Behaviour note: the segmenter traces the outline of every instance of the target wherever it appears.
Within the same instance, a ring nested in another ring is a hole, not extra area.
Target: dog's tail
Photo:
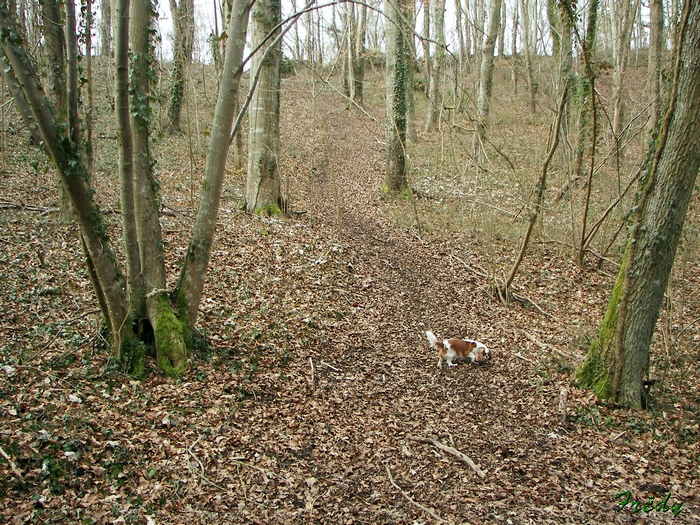
[[[431,347],[436,347],[437,342],[437,338],[436,337],[432,331],[426,331],[425,334],[429,342]]]

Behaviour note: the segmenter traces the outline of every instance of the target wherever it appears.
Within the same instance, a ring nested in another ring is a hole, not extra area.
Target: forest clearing
[[[694,190],[651,346],[643,410],[627,408],[581,387],[576,375],[597,335],[620,269],[646,159],[646,56],[631,64],[627,72],[627,129],[615,139],[601,132],[593,177],[571,178],[574,131],[552,149],[560,101],[555,66],[549,57],[534,57],[533,69],[542,81],[533,113],[520,62],[503,56],[496,60],[488,133],[479,136],[472,91],[464,87],[464,108],[442,103],[435,129],[423,128],[431,104],[419,85],[414,91],[416,130],[405,149],[407,189],[397,192],[387,187],[387,84],[381,59],[366,68],[361,105],[344,94],[337,68],[319,69],[295,61],[281,80],[278,166],[283,209],[271,214],[246,212],[246,168],[234,143],[228,154],[211,254],[187,367],[179,378],[169,377],[152,348],[146,352],[143,376],[133,377],[115,355],[82,247],[78,220],[65,210],[55,166],[34,143],[16,112],[4,114],[0,197],[0,523],[127,523],[152,524],[267,523],[466,524],[653,523],[688,524],[700,522],[699,448],[700,232],[698,192]],[[215,108],[217,75],[213,65],[190,64],[181,132],[154,132],[150,139],[168,292],[176,289],[197,214]],[[117,257],[123,260],[119,138],[110,69],[103,57],[95,59],[94,156],[91,183]],[[437,353],[429,347],[426,330],[440,338],[463,337],[486,343],[493,357],[487,363],[437,367]],[[601,101],[612,100],[612,75],[603,68],[596,81]],[[154,102],[151,126],[167,129],[167,105]],[[252,80],[248,73],[241,79],[244,94]]]

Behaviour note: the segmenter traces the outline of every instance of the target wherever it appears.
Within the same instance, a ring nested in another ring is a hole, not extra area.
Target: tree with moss
[[[685,2],[682,21],[679,28],[674,79],[667,109],[659,135],[650,152],[650,159],[623,260],[606,312],[597,334],[577,375],[582,386],[593,389],[600,398],[610,399],[619,404],[636,408],[643,407],[643,380],[648,373],[651,342],[674,260],[676,250],[700,165],[700,65],[700,2]]]
[[[274,43],[280,31],[281,13],[281,0],[258,0],[251,11],[251,31],[253,54],[252,69],[259,77],[257,85],[254,90],[249,112],[248,159],[246,189],[246,210],[250,213],[263,213],[268,214],[279,213],[284,207],[282,201],[278,163],[279,143],[280,89],[281,85],[280,64],[282,56],[281,41]]]
[[[100,309],[111,337],[112,356],[131,374],[139,376],[144,372],[144,348],[154,340],[158,366],[168,376],[179,377],[185,372],[214,235],[228,146],[235,116],[234,104],[243,67],[242,54],[246,39],[249,9],[248,0],[234,0],[228,29],[229,41],[213,124],[199,208],[179,284],[174,291],[166,290],[163,243],[159,225],[157,191],[158,185],[148,148],[151,120],[149,83],[153,77],[154,59],[152,47],[154,5],[147,0],[115,0],[115,104],[119,145],[120,199],[126,273],[117,257],[109,236],[107,225],[94,197],[79,111],[79,58],[74,4],[66,1],[64,17],[66,80],[62,97],[66,102],[65,114],[56,112],[28,55],[22,32],[17,29],[16,13],[8,9],[5,3],[0,4],[1,45],[9,68],[7,72],[21,89],[47,152],[56,166],[60,180],[74,212],[88,271]]]
[[[401,192],[408,187],[406,168],[407,91],[410,83],[409,64],[409,34],[406,27],[406,0],[385,0],[386,76],[387,117],[386,173],[385,182],[387,190]]]

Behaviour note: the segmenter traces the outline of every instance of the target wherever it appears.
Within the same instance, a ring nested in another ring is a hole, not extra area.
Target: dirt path
[[[130,381],[110,361],[98,335],[100,320],[73,229],[54,216],[21,207],[0,213],[3,234],[0,350],[4,361],[0,373],[1,445],[13,464],[0,457],[0,520],[15,523],[119,523],[196,524],[225,523],[287,524],[564,523],[636,523],[640,515],[619,506],[615,495],[628,490],[636,498],[684,502],[680,514],[665,509],[648,513],[653,523],[698,523],[697,458],[687,449],[654,439],[653,419],[620,414],[571,386],[570,364],[523,337],[526,331],[550,345],[570,352],[585,320],[581,305],[591,305],[595,317],[609,289],[589,283],[590,275],[561,259],[538,257],[541,267],[524,262],[522,281],[557,321],[517,304],[507,308],[490,297],[485,282],[456,259],[489,268],[487,255],[497,252],[435,234],[422,238],[396,227],[380,191],[383,178],[381,110],[369,107],[377,123],[346,109],[337,94],[320,93],[312,114],[308,85],[285,81],[286,175],[293,174],[292,208],[308,212],[297,219],[252,218],[236,211],[241,180],[231,183],[225,196],[199,326],[211,345],[198,352],[184,381],[168,381],[155,371],[143,382]],[[477,337],[491,347],[494,359],[486,366],[463,365],[439,369],[423,334],[429,328],[439,336]],[[14,201],[54,206],[55,192],[50,171],[33,173],[29,191],[22,177],[3,177],[0,190]],[[191,216],[184,211],[162,217],[172,277],[177,275],[177,259],[184,254]],[[163,192],[173,210],[187,210],[190,195],[175,169],[162,172]],[[415,438],[431,437],[468,455],[486,475],[482,477],[452,454]],[[568,429],[559,427],[560,389],[569,388]],[[566,273],[569,282],[553,287],[550,272]],[[104,173],[104,184],[117,183]]]
[[[506,309],[487,294],[485,283],[458,262],[410,232],[395,229],[385,215],[379,201],[383,165],[380,145],[366,130],[370,124],[346,110],[337,98],[325,108],[328,125],[327,169],[332,169],[339,194],[342,240],[351,256],[356,285],[352,313],[324,336],[319,348],[311,352],[315,360],[331,363],[337,370],[321,365],[302,413],[310,409],[317,433],[300,437],[311,450],[300,465],[311,474],[317,498],[305,518],[322,523],[410,523],[437,522],[438,517],[452,523],[625,523],[633,520],[631,513],[617,512],[615,495],[624,489],[637,490],[640,482],[619,466],[621,457],[630,455],[627,446],[600,439],[600,435],[583,425],[564,431],[559,425],[558,399],[561,387],[569,387],[568,376],[551,376],[512,355],[526,344],[516,339],[525,319],[518,306]],[[492,348],[495,358],[485,367],[463,365],[439,371],[422,333],[429,328],[440,336],[478,337]],[[331,174],[325,173],[323,198],[312,214],[321,219],[320,228],[338,228]],[[467,454],[487,473],[484,480],[456,458],[412,438],[428,435]],[[661,522],[684,522],[668,512],[653,516]],[[616,480],[602,480],[601,471],[620,469]],[[658,471],[667,472],[671,466],[659,457]],[[379,137],[382,124],[372,124]],[[535,319],[534,327],[551,321]]]

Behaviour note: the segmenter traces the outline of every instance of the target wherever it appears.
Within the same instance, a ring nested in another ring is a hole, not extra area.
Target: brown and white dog
[[[491,358],[489,349],[481,342],[456,338],[448,339],[441,342],[437,340],[436,336],[430,330],[425,333],[431,347],[437,350],[439,358],[437,366],[441,368],[443,360],[447,362],[449,366],[454,366],[453,359],[467,359],[472,363],[483,364]]]

